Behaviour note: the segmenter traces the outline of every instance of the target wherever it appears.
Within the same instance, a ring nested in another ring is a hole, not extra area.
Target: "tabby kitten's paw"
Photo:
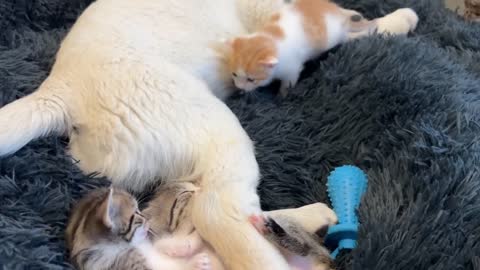
[[[168,247],[168,249],[164,251],[168,256],[173,257],[189,257],[194,254],[193,253],[193,249],[191,241],[187,239],[188,240],[180,240],[174,244]]]
[[[211,270],[212,268],[211,262],[209,256],[205,253],[200,253],[193,258],[194,262],[194,265],[193,270]]]

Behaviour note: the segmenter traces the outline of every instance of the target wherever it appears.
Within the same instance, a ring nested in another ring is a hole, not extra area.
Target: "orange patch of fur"
[[[272,38],[264,35],[254,35],[256,36],[238,38],[234,39],[231,45],[232,47],[228,63],[229,69],[234,72],[242,68],[247,74],[257,80],[265,80],[268,76],[268,71],[264,65],[263,67],[260,63],[272,57],[277,57],[277,51],[275,42]]]
[[[269,34],[275,38],[277,39],[281,39],[285,38],[285,34],[282,28],[277,24],[272,23],[267,25],[262,29],[262,32]]]
[[[285,39],[285,33],[278,23],[281,17],[281,13],[274,13],[266,24],[257,32],[261,34],[246,38],[235,38],[231,45],[231,52],[228,58],[229,59],[228,64],[230,70],[234,72],[240,69],[244,70],[250,77],[260,81],[265,80],[269,76],[267,68],[263,65],[261,65],[261,62],[273,57],[277,57],[277,52],[275,40]]]
[[[273,14],[270,19],[271,24],[272,23],[277,22],[279,21],[281,17],[280,13],[276,12],[278,13]]]
[[[341,8],[334,3],[327,0],[296,0],[294,3],[294,7],[297,11],[301,13],[304,20],[303,25],[305,31],[307,35],[311,40],[313,47],[322,49],[322,47],[326,46],[327,38],[327,27],[325,19],[326,14],[341,14]]]

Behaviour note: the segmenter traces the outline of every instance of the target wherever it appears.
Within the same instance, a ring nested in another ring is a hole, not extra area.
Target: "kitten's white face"
[[[265,71],[260,77],[253,74],[248,74],[242,70],[237,71],[232,73],[232,78],[236,88],[243,90],[247,92],[252,91],[260,87],[265,86],[269,84],[273,81],[273,70]]]

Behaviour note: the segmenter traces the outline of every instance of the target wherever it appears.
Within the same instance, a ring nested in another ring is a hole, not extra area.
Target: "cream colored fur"
[[[313,234],[323,226],[330,226],[334,225],[338,222],[338,218],[334,211],[326,205],[322,203],[316,203],[303,206],[298,208],[284,209],[265,212],[265,215],[271,217],[275,219],[280,217],[285,216],[292,218],[297,222],[308,232]]]
[[[209,49],[212,42],[245,34],[262,23],[281,6],[281,0],[98,0],[91,5],[78,20],[62,44],[50,75],[34,94],[0,108],[0,155],[13,153],[33,139],[52,133],[65,133],[70,136],[70,153],[85,173],[97,172],[111,179],[113,184],[141,191],[146,185],[158,180],[193,179],[199,177],[201,188],[193,198],[192,221],[200,235],[213,246],[230,270],[270,269],[288,270],[286,260],[247,222],[247,216],[260,213],[259,200],[256,191],[259,175],[253,144],[233,114],[221,101],[230,94],[230,74],[225,74],[216,53]]]
[[[383,17],[377,18],[371,21],[372,23],[370,28],[363,31],[349,33],[349,38],[350,40],[370,35],[377,34],[387,35],[396,36],[394,35],[404,36],[415,30],[417,26],[419,20],[418,16],[414,10],[409,8],[403,8],[395,10],[394,12],[388,14]]]
[[[229,75],[222,73],[214,52],[208,49],[211,41],[243,34],[266,18],[280,6],[279,0],[97,0],[84,12],[63,42],[50,75],[34,94],[7,105],[0,110],[0,156],[14,152],[31,140],[47,134],[65,132],[70,136],[70,153],[85,173],[96,172],[111,179],[114,184],[140,191],[148,184],[159,180],[187,179],[201,175],[201,189],[193,200],[193,223],[202,237],[212,244],[229,269],[236,270],[271,269],[288,270],[286,260],[247,222],[247,216],[260,213],[259,200],[256,191],[259,175],[253,144],[235,116],[221,100],[229,94]],[[238,14],[249,14],[242,21]]]
[[[400,35],[405,35],[412,31],[416,29],[418,22],[419,18],[415,11],[409,8],[402,8],[375,20],[377,27],[376,31],[381,34]]]

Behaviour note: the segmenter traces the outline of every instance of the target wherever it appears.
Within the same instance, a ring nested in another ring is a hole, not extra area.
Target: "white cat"
[[[260,213],[259,199],[256,190],[259,178],[259,170],[255,157],[253,144],[235,116],[219,98],[225,98],[231,82],[229,74],[222,74],[214,52],[208,50],[210,41],[247,33],[247,29],[253,29],[281,6],[281,0],[97,0],[83,13],[62,44],[50,75],[35,93],[5,106],[0,111],[0,155],[12,153],[33,139],[52,133],[67,133],[70,138],[70,153],[85,173],[98,172],[111,179],[114,184],[140,191],[152,181],[182,179],[197,180],[201,187],[192,203],[192,220],[199,234],[213,246],[230,270],[267,269],[285,270],[289,267],[281,254],[259,234],[246,218],[251,215]]]
[[[85,173],[98,172],[112,180],[113,184],[140,191],[147,185],[160,179],[171,181],[178,180],[197,181],[200,188],[192,202],[192,222],[202,238],[210,243],[230,270],[261,269],[287,270],[289,266],[279,252],[260,235],[247,220],[248,216],[261,213],[257,189],[259,174],[253,144],[235,116],[221,100],[230,94],[231,77],[217,58],[217,53],[210,49],[211,42],[245,34],[261,25],[282,6],[281,0],[97,0],[83,13],[62,44],[50,74],[37,91],[0,109],[0,155],[13,153],[33,139],[53,133],[66,133],[70,138],[69,152]]]

